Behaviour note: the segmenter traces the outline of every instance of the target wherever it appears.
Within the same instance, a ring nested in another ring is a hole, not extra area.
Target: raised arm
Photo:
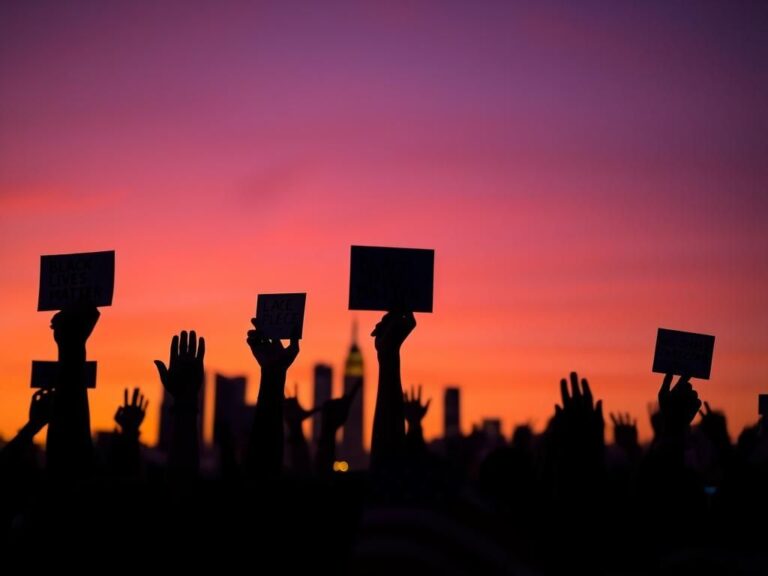
[[[34,393],[29,410],[29,420],[18,432],[16,436],[7,443],[0,452],[0,476],[11,468],[15,467],[24,451],[31,445],[36,434],[40,432],[44,426],[48,424],[51,416],[53,404],[53,392],[42,388]]]
[[[422,388],[420,385],[416,391],[412,386],[410,395],[406,392],[404,395],[404,414],[408,429],[407,430],[406,441],[409,451],[413,454],[417,454],[423,451],[425,447],[425,443],[423,434],[422,421],[428,410],[431,402],[431,398],[422,404]]]
[[[198,341],[195,331],[188,332],[182,331],[179,336],[173,336],[170,351],[170,357],[168,367],[160,360],[154,360],[163,386],[173,398],[173,425],[169,458],[169,469],[172,476],[177,479],[187,479],[195,477],[199,470],[199,438],[197,425],[199,404],[199,395],[204,379],[205,340],[201,337]]]
[[[51,325],[58,348],[58,378],[54,392],[53,406],[47,440],[47,464],[50,471],[56,476],[79,477],[89,472],[92,462],[92,446],[86,376],[86,343],[98,320],[100,313],[95,307],[82,305],[68,308],[59,312],[53,317]]]
[[[284,389],[287,371],[299,353],[298,338],[291,339],[289,346],[284,347],[279,339],[269,339],[259,331],[254,317],[251,321],[255,329],[248,331],[247,342],[261,369],[261,379],[246,463],[248,473],[261,478],[275,478],[281,473],[283,459],[283,411]]]
[[[403,394],[400,370],[400,350],[403,343],[415,327],[416,323],[413,313],[402,313],[388,312],[376,326],[371,335],[375,337],[375,344],[379,365],[379,382],[374,417],[371,450],[371,470],[380,470],[401,461],[405,450],[405,427],[403,403]]]
[[[345,423],[348,417],[352,403],[362,384],[358,383],[352,390],[340,398],[327,400],[323,405],[321,411],[322,420],[315,462],[315,470],[321,476],[332,472],[336,456],[336,433]]]

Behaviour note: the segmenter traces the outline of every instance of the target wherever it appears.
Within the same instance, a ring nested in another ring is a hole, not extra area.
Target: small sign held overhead
[[[51,389],[56,387],[58,383],[59,371],[59,363],[55,361],[32,361],[31,388],[36,388]],[[96,384],[97,362],[88,360],[85,364],[85,384],[87,388],[95,388]]]
[[[257,300],[256,323],[259,331],[269,338],[278,339],[289,339],[294,338],[301,339],[303,335],[303,323],[306,298],[306,293],[286,293],[282,294],[259,294]]]
[[[351,246],[351,253],[349,304],[349,310],[358,310],[428,312],[433,312],[434,256],[434,249],[413,249],[361,246]]]
[[[111,305],[113,296],[115,267],[115,251],[110,251],[100,252],[41,256],[40,280],[38,306],[38,311],[60,310],[75,304],[89,304],[97,307]]]
[[[715,337],[711,335],[693,333],[659,328],[657,338],[652,371],[659,373],[666,374],[683,375],[694,378],[709,379],[710,375]]]

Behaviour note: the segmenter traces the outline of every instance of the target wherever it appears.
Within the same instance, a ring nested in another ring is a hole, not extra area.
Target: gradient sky
[[[768,161],[768,6],[763,2],[459,2],[443,0],[430,2],[44,2],[8,1],[0,4],[0,389],[0,435],[12,435],[27,418],[31,359],[56,359],[47,313],[36,312],[40,254],[114,249],[118,252],[114,306],[104,309],[87,351],[99,364],[99,387],[90,393],[93,429],[109,429],[124,387],[140,385],[152,400],[142,438],[155,440],[161,391],[152,359],[166,359],[171,335],[194,327],[208,339],[207,370],[249,375],[254,399],[258,370],[244,341],[258,292],[307,291],[308,299],[302,352],[288,377],[308,404],[313,363],[324,360],[335,366],[337,391],[354,314],[346,310],[349,244],[426,247],[436,249],[435,313],[417,315],[418,327],[404,347],[403,378],[435,398],[424,425],[429,436],[441,432],[443,386],[463,387],[463,430],[484,417],[502,417],[508,434],[514,422],[543,427],[558,398],[558,379],[574,369],[587,377],[608,411],[631,411],[648,437],[647,402],[654,400],[661,378],[649,371],[658,326],[716,334],[712,380],[695,383],[703,399],[727,411],[732,436],[757,416],[757,393],[768,392]],[[370,425],[375,393],[375,357],[369,333],[379,314],[358,312],[367,371],[366,414]]]

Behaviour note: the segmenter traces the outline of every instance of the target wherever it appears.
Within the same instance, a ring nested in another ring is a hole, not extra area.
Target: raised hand
[[[205,340],[201,337],[198,341],[195,331],[190,332],[182,331],[179,336],[173,336],[170,351],[170,357],[168,366],[159,360],[155,361],[162,384],[174,400],[173,411],[174,423],[168,460],[170,474],[174,480],[188,480],[195,477],[199,469],[198,413],[198,398],[204,379]]]
[[[701,405],[698,395],[691,385],[687,376],[681,376],[675,386],[671,388],[673,374],[666,374],[658,395],[660,416],[662,429],[664,434],[677,434],[685,432],[696,415]]]
[[[121,427],[123,434],[139,434],[139,429],[144,419],[149,401],[140,393],[139,388],[134,388],[131,401],[129,403],[129,393],[127,387],[124,391],[124,404],[118,408],[114,417],[115,422]]]
[[[53,402],[54,396],[51,390],[41,389],[35,392],[30,405],[29,416],[29,424],[36,433],[40,431],[43,427],[49,423],[53,412]]]
[[[378,354],[397,354],[406,339],[416,326],[415,318],[412,312],[388,312],[375,327],[371,334],[375,339],[375,346]]]
[[[311,416],[317,410],[306,410],[299,404],[297,390],[294,388],[294,397],[285,397],[283,405],[283,413],[284,419],[290,430],[291,429],[300,426],[302,422]]]
[[[55,340],[60,349],[77,350],[85,347],[88,338],[91,334],[101,314],[96,307],[89,305],[76,305],[60,311],[53,316],[51,323]]]
[[[637,420],[632,418],[629,413],[618,414],[611,413],[610,417],[614,427],[614,443],[628,452],[636,450],[638,446]]]
[[[716,447],[720,449],[726,448],[730,446],[730,438],[727,429],[727,422],[724,413],[717,411],[713,411],[710,407],[709,403],[705,401],[703,410],[699,410],[701,420],[699,427]]]
[[[154,361],[164,388],[172,395],[177,404],[192,402],[196,408],[199,391],[204,379],[204,367],[205,341],[202,337],[198,340],[195,331],[188,332],[182,331],[179,336],[174,336],[171,343],[169,363],[167,367],[161,360]]]
[[[297,356],[299,352],[299,344],[297,338],[291,338],[289,346],[284,347],[279,339],[273,339],[267,338],[258,328],[255,317],[251,321],[255,328],[247,332],[247,342],[255,359],[257,360],[263,372],[286,372]]]
[[[560,383],[562,402],[562,407],[558,405],[554,408],[556,421],[560,424],[571,434],[576,433],[580,439],[592,443],[604,444],[604,421],[602,409],[602,400],[594,402],[592,392],[586,379],[581,379],[581,388],[579,384],[579,379],[575,372],[570,373],[570,394],[567,380],[563,378]]]
[[[411,386],[410,397],[407,391],[404,394],[404,415],[409,427],[414,427],[420,424],[427,412],[432,399],[428,399],[425,404],[422,404],[422,388],[420,384],[416,392]]]
[[[327,400],[323,405],[321,409],[322,419],[322,428],[333,434],[344,425],[348,417],[352,403],[360,388],[359,382],[352,390],[340,398]]]

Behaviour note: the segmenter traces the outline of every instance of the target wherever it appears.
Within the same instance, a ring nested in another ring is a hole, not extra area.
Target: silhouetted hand
[[[51,324],[54,334],[54,339],[60,348],[77,350],[84,347],[99,318],[100,313],[96,307],[89,305],[76,305],[60,311],[53,316]]]
[[[658,395],[660,416],[664,434],[676,434],[684,432],[688,427],[698,412],[701,405],[698,395],[691,385],[687,376],[681,376],[675,386],[671,388],[673,374],[666,374]]]
[[[311,416],[316,410],[309,411],[303,408],[298,401],[297,392],[295,389],[293,397],[285,397],[283,404],[283,416],[286,423],[290,428],[294,428],[300,426],[302,422]]]
[[[698,410],[701,416],[701,420],[699,427],[715,446],[720,449],[730,446],[730,440],[727,429],[727,422],[724,413],[711,410],[710,405],[705,401],[703,410]]]
[[[180,336],[173,336],[170,351],[170,357],[168,367],[160,360],[154,361],[164,388],[171,394],[177,403],[191,403],[196,407],[199,392],[204,379],[204,365],[205,341],[202,337],[198,340],[195,331],[191,331],[188,336],[187,331],[182,331]]]
[[[289,346],[284,347],[279,339],[271,339],[266,337],[260,330],[259,332],[255,317],[251,321],[255,329],[248,331],[247,342],[255,358],[264,372],[286,372],[297,356],[299,352],[299,344],[297,338],[291,338]]]
[[[329,433],[334,433],[344,425],[348,417],[352,403],[360,387],[359,383],[347,394],[337,399],[330,399],[325,402],[322,407],[322,427]]]
[[[371,334],[375,339],[375,346],[378,354],[381,355],[397,354],[406,339],[416,326],[415,318],[412,312],[388,312],[375,327]]]
[[[638,440],[637,423],[636,419],[632,419],[629,413],[621,414],[622,413],[615,414],[611,413],[610,417],[614,427],[614,443],[630,453],[638,448]]]
[[[124,404],[118,408],[114,417],[115,422],[120,426],[124,434],[139,434],[139,429],[144,419],[148,403],[143,394],[140,394],[139,388],[134,388],[131,401],[129,403],[128,392],[127,387],[124,391]]]
[[[41,389],[35,392],[30,405],[29,416],[29,424],[36,433],[49,423],[53,410],[53,402],[54,396],[51,390]]]
[[[569,428],[578,428],[589,435],[592,440],[600,439],[603,443],[604,423],[601,400],[594,403],[592,393],[587,380],[581,378],[581,389],[579,385],[579,380],[576,372],[571,372],[570,377],[571,391],[569,395],[568,383],[564,377],[560,382],[562,401],[562,408],[556,404],[555,417],[562,422]]]
[[[419,385],[417,393],[412,386],[411,388],[410,397],[407,391],[404,394],[404,415],[409,427],[419,426],[427,412],[432,399],[430,399],[424,404],[421,403],[422,397],[422,387]]]

